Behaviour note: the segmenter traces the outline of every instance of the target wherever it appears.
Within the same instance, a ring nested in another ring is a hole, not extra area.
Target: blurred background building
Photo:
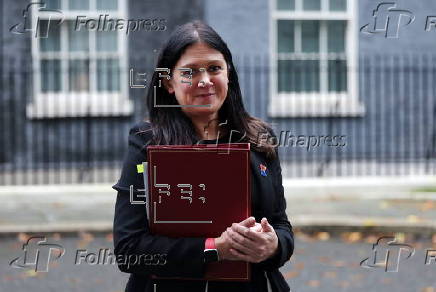
[[[253,115],[272,123],[280,144],[280,154],[284,176],[289,178],[312,177],[434,175],[436,154],[436,57],[434,53],[435,19],[428,11],[436,11],[436,2],[430,0],[383,2],[368,0],[288,0],[200,1],[176,0],[158,1],[130,0],[46,0],[44,5],[26,0],[15,0],[2,9],[0,119],[0,185],[114,183],[118,177],[122,160],[127,147],[127,134],[132,124],[147,117],[144,99],[159,49],[176,26],[197,19],[203,20],[214,28],[225,40],[233,54],[247,110]]]

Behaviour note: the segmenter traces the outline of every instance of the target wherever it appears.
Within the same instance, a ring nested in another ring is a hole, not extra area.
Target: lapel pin
[[[267,176],[267,167],[265,165],[261,164],[259,166],[261,175],[263,176]]]

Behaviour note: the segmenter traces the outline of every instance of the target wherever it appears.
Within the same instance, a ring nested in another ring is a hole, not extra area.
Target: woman
[[[289,287],[278,269],[291,257],[294,247],[293,232],[285,212],[286,206],[282,183],[281,170],[277,149],[269,143],[259,143],[258,138],[273,135],[271,128],[261,120],[251,117],[244,109],[237,75],[228,46],[212,28],[198,21],[179,26],[172,34],[160,53],[147,98],[150,122],[141,122],[130,130],[128,151],[120,179],[113,188],[118,191],[114,222],[114,242],[117,259],[129,259],[142,254],[164,256],[164,262],[138,262],[118,260],[120,271],[132,273],[125,291],[178,291],[239,291],[289,291]],[[232,224],[218,238],[170,238],[149,233],[145,204],[130,204],[129,189],[132,185],[135,192],[144,188],[142,174],[137,174],[136,165],[146,161],[146,145],[190,145],[198,143],[215,143],[214,136],[219,143],[232,142],[251,142],[250,161],[251,165],[252,217]],[[152,280],[151,275],[166,277],[201,278],[209,262],[215,260],[243,260],[251,263],[251,282],[218,282],[198,280]],[[216,249],[218,257],[212,260],[204,253],[206,249]]]

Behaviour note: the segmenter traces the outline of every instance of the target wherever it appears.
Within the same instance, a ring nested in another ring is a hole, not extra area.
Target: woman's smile
[[[191,70],[191,74],[175,74],[172,79],[167,82],[167,89],[170,94],[174,94],[177,101],[180,105],[194,105],[194,107],[182,107],[181,109],[186,115],[192,119],[200,118],[209,121],[217,118],[219,110],[227,97],[228,91],[228,75],[227,64],[222,53],[216,50],[204,43],[195,43],[186,49],[178,61],[175,66],[176,69],[187,68]],[[200,107],[196,105],[205,105]]]

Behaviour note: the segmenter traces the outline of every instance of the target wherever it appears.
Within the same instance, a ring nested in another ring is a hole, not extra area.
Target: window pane
[[[46,20],[39,20],[39,32],[40,50],[43,52],[51,52],[60,51],[60,27],[55,19],[50,21]]]
[[[120,76],[119,61],[116,59],[101,59],[97,61],[97,91],[120,91]]]
[[[61,7],[61,3],[60,5],[61,0],[44,0],[46,1],[42,1],[46,3],[46,5],[45,9],[60,9]]]
[[[347,91],[347,63],[345,60],[341,60],[337,59],[338,60],[329,60],[328,63],[329,87],[329,91],[334,92]]]
[[[321,1],[319,0],[302,0],[303,4],[303,10],[320,10],[321,8]]]
[[[61,73],[60,60],[41,60],[41,92],[59,92],[61,89]]]
[[[294,52],[294,21],[292,20],[278,20],[277,27],[277,31],[278,51],[279,53],[283,53]]]
[[[116,52],[118,49],[117,35],[117,31],[97,31],[96,34],[96,43],[97,41],[96,47],[98,52],[104,51],[107,52]]]
[[[89,10],[89,0],[69,0],[69,6],[68,6],[70,10]]]
[[[295,8],[295,0],[277,0],[277,9],[280,10],[294,10]]]
[[[319,92],[320,86],[320,80],[319,76],[320,69],[319,64],[319,60],[278,60],[278,92]]]
[[[89,51],[89,31],[86,29],[75,30],[75,26],[74,22],[69,22],[68,27],[69,27],[68,32],[68,37],[69,51]]]
[[[309,20],[311,21],[303,21],[301,22],[302,28],[302,52],[303,52],[314,53],[312,52],[318,53],[319,51],[319,33],[320,21],[313,21]]]
[[[346,11],[347,7],[347,5],[346,0],[330,0],[329,5],[331,11]]]
[[[118,7],[118,1],[116,0],[97,0],[97,10],[116,10]]]
[[[345,51],[345,40],[346,22],[344,21],[328,21],[328,52],[337,53],[344,53]]]
[[[69,60],[69,91],[72,92],[85,91],[89,91],[89,60]]]

